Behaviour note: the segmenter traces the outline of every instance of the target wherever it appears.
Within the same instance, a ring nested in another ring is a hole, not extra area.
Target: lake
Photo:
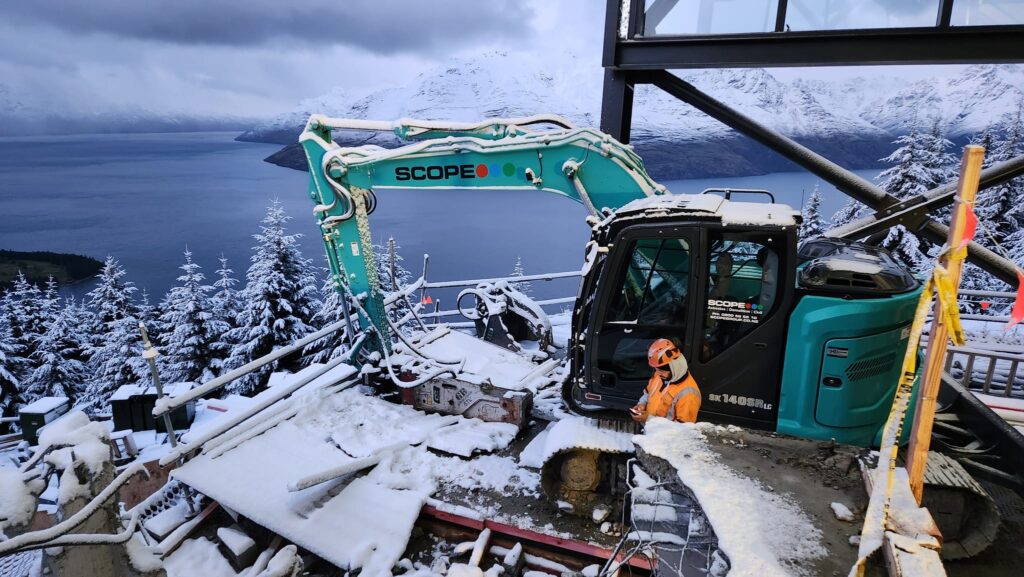
[[[238,278],[243,279],[259,223],[269,202],[277,197],[292,217],[288,231],[303,234],[301,249],[318,266],[326,265],[306,189],[308,175],[262,162],[278,146],[233,141],[234,133],[185,133],[175,134],[91,135],[52,137],[0,138],[0,248],[78,253],[102,259],[109,254],[118,258],[132,280],[158,301],[175,280],[185,247],[189,248],[211,282],[221,254],[227,257]],[[422,269],[422,254],[430,253],[429,278],[436,281],[507,275],[521,256],[527,274],[579,269],[589,232],[583,207],[558,196],[528,191],[459,191],[389,190],[378,193],[379,205],[371,220],[375,242],[395,236],[408,269],[418,276]],[[708,187],[765,188],[775,193],[779,201],[798,206],[820,180],[811,174],[794,172],[735,178],[664,181],[672,192],[699,192]],[[541,297],[564,296],[575,291],[570,280],[537,285],[534,293]],[[824,214],[831,215],[847,198],[822,182]],[[69,291],[81,296],[92,283],[82,283]],[[870,180],[876,171],[857,171]]]

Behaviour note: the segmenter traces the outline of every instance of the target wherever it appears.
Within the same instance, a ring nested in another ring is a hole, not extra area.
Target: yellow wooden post
[[[963,252],[956,249],[965,227],[966,211],[969,206],[973,206],[977,193],[985,149],[981,146],[969,145],[964,149],[960,170],[957,196],[953,209],[947,244],[950,248],[939,259],[938,264],[948,269],[953,288],[953,295],[942,295],[937,292],[920,389],[917,399],[908,450],[907,467],[911,488],[918,504],[921,504],[924,472],[926,468],[938,393],[947,349],[950,328],[943,320],[940,298],[955,298],[959,287],[963,262]]]

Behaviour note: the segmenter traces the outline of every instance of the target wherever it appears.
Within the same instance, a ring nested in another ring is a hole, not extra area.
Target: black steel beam
[[[641,70],[738,67],[789,67],[853,65],[930,64],[954,64],[1016,62],[1024,62],[1024,25],[1003,26],[939,27],[792,32],[773,32],[753,34],[673,36],[669,37],[633,37],[627,40],[616,40],[610,51],[606,40],[604,65],[623,70]]]
[[[886,230],[897,225],[902,225],[912,230],[916,230],[923,225],[929,214],[952,203],[956,194],[957,182],[951,182],[919,195],[915,196],[875,213],[826,232],[826,236],[849,239],[861,239]],[[980,177],[979,190],[983,190],[996,186],[1016,177],[1024,175],[1024,155],[992,166],[982,171]]]
[[[604,72],[604,81],[600,122],[601,130],[624,144],[629,144],[630,136],[634,94],[634,84],[628,77],[628,73],[607,68]]]
[[[900,203],[898,199],[855,174],[776,131],[727,106],[671,73],[663,70],[637,74],[631,77],[634,82],[649,82],[739,132],[757,141],[830,183],[844,193],[878,211]],[[973,242],[968,246],[968,260],[1014,287],[1017,283],[1016,264]],[[927,219],[919,231],[923,236],[940,245],[945,243],[949,230],[947,226]]]

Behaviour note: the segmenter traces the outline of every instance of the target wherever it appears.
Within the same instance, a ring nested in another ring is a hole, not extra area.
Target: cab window
[[[759,234],[729,233],[711,232],[709,238],[706,260],[708,284],[703,321],[703,339],[700,355],[702,361],[708,361],[730,347],[756,328],[771,315],[775,304],[779,274],[779,258],[773,238],[769,235]]]
[[[684,239],[645,239],[636,242],[627,268],[621,282],[621,290],[615,295],[607,320],[614,322],[631,322],[644,325],[685,325],[685,308],[689,285],[689,243]]]

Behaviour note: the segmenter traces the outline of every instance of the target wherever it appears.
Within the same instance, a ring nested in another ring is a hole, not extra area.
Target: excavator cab
[[[698,419],[865,446],[875,443],[893,392],[921,284],[882,250],[854,243],[815,240],[797,251],[798,212],[782,204],[737,202],[706,194],[670,196],[637,200],[610,214],[593,228],[591,257],[574,314],[570,352],[572,377],[564,395],[574,410],[585,414],[621,419],[640,396],[651,374],[646,355],[649,344],[659,338],[673,339],[682,349],[703,396]]]
[[[796,214],[782,205],[732,203],[713,196],[690,197],[667,210],[668,202],[656,211],[623,207],[603,230],[595,232],[595,241],[609,247],[607,255],[584,280],[581,302],[586,303],[575,320],[577,335],[590,335],[588,347],[573,346],[576,375],[585,384],[574,397],[583,410],[596,405],[620,412],[636,402],[652,373],[647,363],[647,347],[657,338],[670,338],[680,346],[703,393],[702,419],[733,422],[760,429],[775,429],[787,320],[793,294],[796,251]],[[765,221],[746,224],[722,223],[720,207],[761,208]]]

